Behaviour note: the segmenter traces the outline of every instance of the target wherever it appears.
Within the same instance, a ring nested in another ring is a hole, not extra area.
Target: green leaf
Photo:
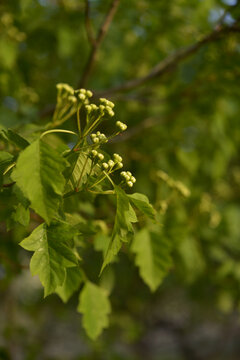
[[[79,190],[83,184],[86,183],[88,176],[87,176],[90,172],[92,162],[91,160],[88,156],[84,154],[72,153],[68,158],[69,163],[73,165],[66,171],[66,178],[69,178],[69,182],[71,186],[71,189],[75,189],[77,185]]]
[[[32,208],[49,224],[51,219],[53,219],[57,212],[65,184],[65,179],[62,174],[67,164],[65,160],[52,148],[41,140],[36,140],[21,153],[17,161],[16,167],[12,173],[12,177],[20,188],[25,196],[30,200]]]
[[[75,232],[74,228],[69,224],[57,222],[48,226],[44,223],[39,226],[31,233],[29,237],[25,238],[20,244],[26,250],[35,251],[30,263],[30,267],[32,275],[38,275],[44,287],[44,295],[45,297],[55,291],[57,287],[63,285],[66,274],[66,268],[75,266],[78,261],[71,247],[71,242]]]
[[[97,251],[101,251],[103,254],[104,257],[106,253],[111,239],[109,236],[101,232],[98,232],[95,237],[94,240],[94,249]]]
[[[11,218],[15,221],[13,222],[17,222],[26,227],[29,224],[30,218],[29,208],[25,208],[20,202],[15,208],[15,211],[12,213]]]
[[[109,321],[108,316],[111,311],[111,307],[110,303],[108,299],[107,292],[103,289],[90,282],[87,282],[84,287],[80,295],[79,300],[79,304],[77,310],[83,314],[83,325],[89,337],[94,340],[100,335],[104,328],[108,327]]]
[[[128,195],[128,197],[132,202],[140,211],[151,219],[151,220],[156,221],[155,212],[154,208],[153,207],[149,202],[148,198],[144,195],[139,193],[133,193],[135,194]]]
[[[1,151],[0,154],[0,186],[2,185],[3,179],[3,174],[4,172],[7,168],[12,162],[14,157],[10,153],[3,151]]]
[[[171,266],[172,262],[170,255],[171,247],[168,241],[160,236],[159,234],[150,232],[146,229],[143,229],[136,234],[133,241],[132,245],[131,250],[136,254],[135,263],[139,268],[140,274],[143,280],[149,287],[151,291],[155,291],[162,281]]]
[[[128,242],[129,238],[129,235],[133,233],[132,223],[137,221],[135,213],[129,202],[128,197],[123,190],[119,186],[115,186],[116,197],[117,201],[117,207],[114,226],[112,236],[107,251],[105,255],[103,264],[101,270],[100,274],[107,265],[112,261],[119,251],[123,242]]]
[[[2,130],[1,133],[2,135],[5,139],[6,140],[10,142],[16,146],[21,149],[25,149],[30,143],[25,139],[21,136],[10,129],[6,130]]]
[[[56,292],[60,297],[65,304],[73,294],[76,290],[77,291],[83,279],[80,271],[79,267],[72,267],[66,269],[66,274],[65,279],[62,286],[58,286],[56,290]]]

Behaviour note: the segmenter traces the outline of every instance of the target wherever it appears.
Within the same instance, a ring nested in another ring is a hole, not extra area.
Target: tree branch
[[[84,87],[86,84],[89,78],[97,59],[97,53],[100,46],[107,32],[115,14],[117,9],[120,2],[120,0],[113,0],[111,5],[99,30],[96,40],[92,43],[92,47],[88,58],[84,69],[82,77],[79,83],[78,87]],[[89,9],[85,11],[89,11]]]
[[[173,71],[179,63],[195,53],[206,44],[213,42],[222,36],[229,33],[240,33],[240,26],[236,25],[240,20],[238,19],[233,25],[229,26],[218,25],[212,32],[204,37],[196,43],[191,45],[187,48],[181,49],[170,55],[157,64],[148,74],[140,78],[128,81],[124,84],[115,87],[93,93],[95,98],[108,95],[112,95],[115,93],[132,90],[155,78],[159,78],[169,72]],[[87,62],[85,68],[81,81],[79,83],[79,87],[83,87],[86,83],[89,77],[96,60],[97,51],[110,24],[110,23],[116,10],[114,7],[114,13],[112,14],[114,2],[116,7],[120,0],[114,0],[111,7],[99,32],[102,36],[98,35],[95,45],[93,46]],[[53,105],[49,105],[40,112],[41,118],[51,115],[53,113],[55,106]],[[111,12],[111,18],[109,22],[109,15]],[[107,29],[105,28],[107,23]]]
[[[196,43],[191,45],[185,49],[181,49],[170,55],[153,67],[148,74],[140,78],[131,80],[121,85],[105,90],[99,92],[95,96],[101,96],[118,92],[131,90],[155,78],[159,78],[165,74],[173,70],[181,61],[194,54],[201,48],[206,44],[216,40],[223,35],[227,33],[236,32],[240,32],[240,28],[235,24],[225,27],[221,25],[217,26],[212,32],[204,37]]]
[[[90,14],[90,7],[89,0],[85,0],[85,26],[88,39],[91,45],[94,46],[95,44],[95,38],[93,32],[92,25],[91,27]]]

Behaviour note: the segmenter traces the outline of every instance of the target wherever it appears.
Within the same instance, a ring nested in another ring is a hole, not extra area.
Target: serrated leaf
[[[132,223],[137,221],[137,219],[134,211],[130,204],[128,197],[123,190],[119,186],[115,186],[116,197],[117,201],[117,207],[114,226],[112,236],[107,251],[105,255],[103,264],[101,270],[101,274],[106,265],[107,265],[111,262],[118,253],[120,249],[123,242],[128,242],[129,238],[129,235],[133,233]]]
[[[70,245],[75,232],[74,228],[69,224],[57,222],[48,226],[44,223],[39,226],[31,233],[29,237],[25,238],[20,244],[26,250],[35,251],[30,263],[30,267],[32,275],[38,275],[42,284],[44,287],[44,297],[55,291],[57,287],[62,285],[65,279],[66,272],[66,268],[76,266],[78,261]]]
[[[10,129],[6,130],[2,130],[1,133],[4,139],[10,142],[16,146],[21,149],[25,149],[30,143],[25,139],[21,136]]]
[[[107,292],[103,289],[90,282],[87,282],[84,287],[80,294],[79,300],[79,304],[77,310],[83,314],[83,326],[87,333],[89,337],[94,341],[108,325],[109,321],[108,315],[109,315],[111,311],[111,307],[110,303],[108,299]]]
[[[156,220],[155,215],[155,211],[153,207],[150,203],[148,197],[143,194],[137,193],[133,193],[135,194],[128,195],[128,197],[137,208],[144,214],[154,221]]]
[[[136,255],[135,259],[135,263],[139,268],[140,274],[143,280],[149,287],[151,291],[155,291],[162,281],[171,266],[172,262],[170,255],[171,247],[168,241],[156,233],[149,232],[147,229],[143,229],[136,234],[133,241],[131,249]]]
[[[79,267],[72,267],[66,269],[66,275],[62,286],[57,287],[56,292],[62,300],[65,304],[73,294],[73,293],[77,291],[82,281],[83,281],[81,273]]]
[[[67,164],[64,158],[61,157],[58,153],[42,140],[38,139],[22,151],[17,161],[16,167],[12,174],[12,178],[20,188],[26,197],[30,200],[32,208],[49,224],[51,219],[56,215],[59,206],[59,202],[63,194],[65,183],[65,179],[62,173]]]

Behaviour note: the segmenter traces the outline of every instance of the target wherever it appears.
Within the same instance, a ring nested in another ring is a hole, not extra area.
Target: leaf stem
[[[57,129],[51,129],[53,130],[48,130],[41,134],[40,139],[44,137],[46,135],[50,133],[58,132],[61,133],[65,133],[72,134],[78,136],[78,134],[74,132],[69,130]]]
[[[78,108],[77,113],[77,126],[80,139],[81,137],[81,127],[80,118],[80,114],[81,104]]]

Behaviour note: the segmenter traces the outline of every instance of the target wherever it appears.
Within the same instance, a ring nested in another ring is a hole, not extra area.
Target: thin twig
[[[160,77],[176,68],[176,67],[181,61],[194,54],[201,48],[206,44],[216,40],[221,36],[227,33],[240,32],[240,28],[236,24],[226,27],[221,26],[217,26],[211,33],[207,35],[197,42],[184,49],[181,49],[170,55],[153,67],[148,74],[140,78],[131,80],[121,85],[105,90],[99,92],[94,95],[101,96],[118,92],[131,90],[155,78],[160,78]]]
[[[90,18],[90,5],[89,0],[85,0],[85,27],[87,35],[89,41],[92,46],[95,46],[95,42],[96,42],[93,31]]]
[[[115,14],[117,9],[120,2],[120,0],[113,0],[108,12],[106,15],[101,27],[100,28],[96,39],[92,45],[92,47],[88,58],[84,69],[83,74],[78,87],[84,87],[86,84],[89,78],[93,68],[95,64],[96,63],[98,50],[107,32]]]

